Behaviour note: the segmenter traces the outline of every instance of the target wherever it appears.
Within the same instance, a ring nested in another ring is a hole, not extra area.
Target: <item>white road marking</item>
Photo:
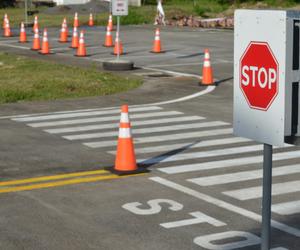
[[[156,127],[146,128],[136,129],[132,129],[132,133],[133,135],[140,134],[146,134],[158,132],[164,132],[182,130],[197,128],[203,128],[210,127],[223,126],[228,125],[228,123],[215,121],[217,122],[194,123],[190,124],[184,124],[168,126]],[[83,140],[97,138],[101,138],[108,137],[117,136],[118,132],[118,130],[115,131],[105,132],[96,133],[82,134],[63,136],[63,138],[70,140]]]
[[[82,124],[99,122],[110,121],[119,120],[121,116],[117,115],[119,116],[109,116],[105,117],[89,118],[81,119],[69,120],[57,121],[49,122],[29,123],[28,126],[35,127],[46,127],[57,126],[75,124]],[[166,111],[162,112],[149,113],[139,114],[134,114],[129,117],[134,118],[139,118],[158,117],[162,117],[166,116],[179,115],[183,114],[182,112],[172,111]]]
[[[250,139],[238,137],[235,137],[231,138],[227,138],[221,139],[200,141],[195,143],[180,143],[169,145],[158,146],[146,147],[141,148],[141,147],[135,149],[135,152],[139,154],[146,153],[162,152],[166,152],[175,150],[183,148],[193,149],[198,148],[213,146],[227,145],[231,144],[248,142],[252,141]],[[115,151],[110,151],[108,152],[115,155]]]
[[[120,113],[120,109],[114,109],[110,110],[92,111],[83,112],[71,113],[60,114],[56,114],[40,116],[27,117],[17,118],[11,120],[23,122],[42,121],[48,120],[63,119],[79,117],[94,116],[102,115],[106,115]],[[130,109],[130,112],[155,111],[158,110],[162,110],[162,108],[160,107],[155,106],[151,106],[149,107],[137,107]]]
[[[202,186],[209,186],[226,184],[231,183],[258,179],[262,178],[263,174],[262,170],[254,170],[250,171],[246,171],[234,173],[219,175],[212,176],[208,176],[197,178],[188,179],[188,181],[196,184]],[[277,176],[290,175],[288,174],[300,173],[300,165],[298,164],[299,165],[294,165],[279,167],[273,168],[273,177]]]
[[[187,153],[181,153],[167,156],[167,155],[160,156],[148,159],[139,159],[138,162],[140,163],[147,164],[151,164],[167,162],[183,160],[194,159],[204,158],[209,157],[213,157],[229,155],[236,154],[260,151],[263,149],[263,145],[253,145],[251,146],[237,147],[214,150],[197,152]]]
[[[235,190],[221,192],[226,195],[242,201],[253,199],[261,198],[262,196],[262,188],[261,186],[258,186],[254,187]],[[291,193],[298,192],[300,191],[300,181],[290,181],[292,182],[288,182],[273,184],[272,187],[272,196],[274,196],[283,194],[287,194]]]
[[[275,213],[282,215],[288,215],[299,214],[300,212],[300,200],[295,200],[297,201],[294,201],[282,203],[273,204],[272,207],[272,211]]]
[[[196,164],[183,165],[172,167],[170,167],[158,168],[158,170],[168,174],[174,174],[185,173],[189,172],[206,170],[222,168],[226,168],[239,166],[243,166],[248,167],[249,164],[254,164],[261,163],[263,158],[261,157],[263,156],[256,156],[252,157],[248,157],[231,159],[227,160],[215,161],[208,162]],[[291,151],[289,152],[277,153],[273,155],[273,161],[275,161],[291,159],[300,157],[300,151]]]
[[[31,48],[27,47],[16,45],[1,43],[0,42],[0,46],[4,45],[5,46],[15,48],[21,49],[28,50]]]
[[[104,124],[90,125],[84,126],[68,127],[43,130],[46,132],[53,134],[65,133],[76,132],[86,131],[99,130],[111,128],[118,128],[120,124],[116,123],[112,123],[114,124]],[[137,121],[133,121],[132,123],[132,127],[140,126],[143,125],[162,124],[166,124],[174,122],[196,121],[204,120],[205,118],[204,117],[196,116],[185,116],[181,117],[174,117],[159,119],[149,120]]]
[[[181,192],[189,195],[193,197],[227,210],[240,215],[243,217],[246,217],[258,222],[261,223],[262,219],[261,215],[258,214],[240,207],[236,206],[224,201],[194,190],[163,178],[159,177],[152,177],[148,179],[165,186]],[[271,220],[271,226],[280,230],[300,238],[300,230],[296,228],[291,227],[285,224],[278,222],[274,220]]]
[[[155,142],[161,142],[177,140],[181,139],[196,138],[204,137],[209,136],[221,135],[228,134],[232,134],[232,130],[231,128],[229,129],[220,129],[216,130],[200,131],[187,133],[175,134],[157,136],[145,137],[137,138],[134,140],[134,144],[146,143]],[[104,147],[115,146],[117,141],[113,140],[115,141],[102,141],[96,142],[82,143],[85,145],[92,148],[100,148]]]

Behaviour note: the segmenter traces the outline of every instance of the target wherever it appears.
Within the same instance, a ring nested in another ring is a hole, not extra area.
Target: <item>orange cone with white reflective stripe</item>
[[[74,27],[73,30],[72,43],[70,47],[73,48],[78,48],[79,44],[79,39],[77,29],[77,27]]]
[[[153,48],[151,52],[156,53],[162,53],[161,43],[160,36],[160,32],[159,28],[157,28],[155,34],[155,36],[153,44]]]
[[[5,29],[6,25],[6,20],[8,20],[8,16],[5,12],[3,20],[2,28]]]
[[[114,30],[113,29],[113,19],[111,13],[109,16],[107,27],[109,27],[110,31]]]
[[[43,36],[42,44],[42,48],[40,52],[41,54],[45,55],[50,54],[50,51],[48,39],[47,29],[44,29]]]
[[[94,26],[93,14],[91,13],[90,13],[88,25],[91,27]]]
[[[76,56],[81,57],[85,57],[86,55],[86,50],[84,38],[84,32],[82,31],[80,32],[79,47],[78,45]]]
[[[67,43],[68,41],[68,36],[65,23],[63,21],[62,26],[62,28],[61,29],[59,42],[62,43]]]
[[[213,85],[214,84],[213,77],[213,72],[210,60],[210,54],[208,49],[205,49],[204,56],[204,60],[202,74],[202,80],[200,84],[201,85],[205,85],[205,86],[209,85]]]
[[[6,21],[4,32],[3,35],[5,37],[11,37],[12,35],[10,27],[9,21],[7,18]]]
[[[108,26],[107,28],[105,40],[105,42],[103,46],[108,47],[113,47],[113,40],[111,31]]]
[[[63,21],[62,25],[64,26],[67,36],[68,37],[69,36],[69,32],[66,18],[64,18]]]
[[[23,22],[21,22],[20,32],[19,41],[21,43],[26,43],[27,41],[27,37],[25,27]]]
[[[76,11],[74,18],[74,20],[73,27],[77,27],[78,29],[79,25],[78,13]]]
[[[121,115],[119,131],[117,150],[114,170],[122,172],[127,172],[136,171],[137,169],[136,158],[135,156],[133,140],[131,134],[131,126],[128,113],[128,107],[127,105],[123,105],[121,109]]]
[[[37,28],[34,32],[34,36],[32,48],[30,49],[35,50],[40,50],[41,48],[40,44],[39,31]]]
[[[35,32],[36,29],[39,29],[38,20],[38,16],[35,16],[34,21],[33,30],[32,28],[33,32]]]
[[[115,55],[119,55],[117,54],[122,55],[123,53],[123,46],[121,41],[119,37],[119,33],[117,32],[116,31],[116,36],[114,50],[113,54]]]

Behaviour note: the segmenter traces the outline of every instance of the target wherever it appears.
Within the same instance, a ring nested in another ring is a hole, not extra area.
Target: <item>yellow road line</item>
[[[32,178],[17,180],[8,181],[0,182],[0,186],[8,186],[12,185],[25,184],[38,182],[55,180],[71,178],[72,177],[79,177],[91,175],[105,174],[110,172],[104,170],[97,170],[93,171],[89,171],[79,172],[74,173],[64,174],[49,176],[45,176]]]
[[[23,186],[19,186],[11,187],[0,189],[0,193],[6,193],[22,191],[26,191],[30,190],[47,188],[54,187],[69,185],[83,183],[93,182],[105,180],[114,179],[118,179],[135,176],[141,175],[145,175],[143,174],[139,174],[120,176],[111,174],[111,175],[100,176],[92,177],[79,178],[66,180],[54,182],[50,182],[37,184]]]

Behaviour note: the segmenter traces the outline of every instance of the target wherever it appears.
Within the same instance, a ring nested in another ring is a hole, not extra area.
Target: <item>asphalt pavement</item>
[[[260,249],[262,158],[262,146],[245,138],[236,137],[232,134],[233,64],[233,32],[229,30],[212,30],[166,27],[162,27],[161,38],[165,53],[157,55],[150,53],[154,34],[153,26],[123,26],[121,36],[126,54],[122,57],[135,62],[136,70],[119,73],[142,76],[145,82],[140,88],[111,96],[42,102],[25,102],[1,105],[0,115],[1,147],[0,177],[1,220],[0,249],[160,249],[242,249],[249,250]],[[272,250],[298,250],[300,245],[300,200],[300,151],[297,147],[274,148],[272,227]],[[0,40],[0,50],[40,59],[87,67],[93,64],[101,69],[101,62],[114,58],[110,49],[102,47],[105,32],[104,27],[86,28],[86,35],[89,57],[83,58],[74,57],[74,51],[63,44],[58,43],[58,30],[49,29],[51,46],[55,54],[43,57],[29,50],[31,44],[19,44],[16,37]],[[137,162],[141,168],[148,169],[146,173],[129,176],[116,176],[106,169],[114,164],[121,104],[128,104],[133,130]],[[210,49],[216,87],[199,87],[203,57],[203,51],[206,47]]]

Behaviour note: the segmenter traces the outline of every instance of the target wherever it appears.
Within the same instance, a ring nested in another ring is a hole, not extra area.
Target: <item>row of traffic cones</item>
[[[75,12],[74,21],[74,26],[72,38],[71,48],[76,48],[77,50],[76,56],[83,57],[87,56],[85,44],[84,39],[84,33],[82,30],[80,33],[80,37],[78,37],[78,33],[77,29],[79,26],[78,14]],[[116,35],[115,44],[113,44],[113,40],[111,32],[113,28],[113,24],[112,15],[110,15],[108,21],[107,29],[105,39],[103,46],[108,47],[114,47],[113,54],[115,55],[119,54],[120,55],[124,54],[122,42],[117,31]],[[32,50],[41,50],[41,54],[50,54],[50,50],[49,45],[47,34],[47,30],[44,30],[42,46],[40,45],[39,34],[38,32],[39,28],[38,22],[38,18],[39,17],[35,16],[34,23],[34,38],[33,43]],[[214,84],[213,77],[213,72],[210,61],[210,56],[209,51],[210,50],[206,49],[204,55],[204,62],[202,72],[202,80],[200,84],[205,86]],[[156,53],[163,53],[160,37],[160,31],[158,27],[155,32],[155,36],[151,52]],[[68,43],[68,30],[66,18],[64,17],[61,30],[59,42],[64,43]],[[3,20],[2,26],[4,30],[3,36],[8,37],[12,36],[12,35],[7,14],[5,14]],[[24,23],[21,23],[19,43],[23,43],[27,42],[27,38]],[[92,14],[91,13],[89,21],[89,25],[92,26],[94,22]]]

